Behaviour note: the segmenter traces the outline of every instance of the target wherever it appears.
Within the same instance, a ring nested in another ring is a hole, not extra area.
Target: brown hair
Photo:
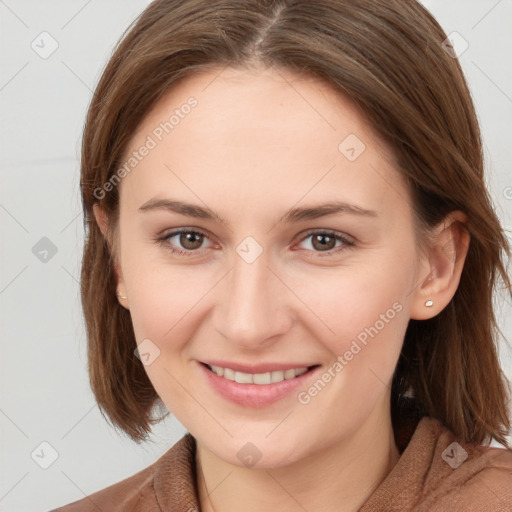
[[[392,413],[397,416],[411,387],[418,412],[440,420],[462,440],[480,443],[493,438],[506,445],[510,421],[508,416],[506,382],[498,361],[496,341],[499,331],[493,308],[493,294],[501,276],[508,291],[512,287],[503,260],[511,251],[485,187],[481,138],[474,108],[460,65],[442,46],[446,35],[428,11],[415,0],[158,0],[149,5],[123,37],[101,76],[88,112],[83,138],[80,184],[85,218],[86,235],[81,276],[81,295],[87,330],[90,382],[100,408],[114,424],[138,442],[146,438],[156,418],[150,417],[155,405],[162,405],[139,359],[134,354],[136,342],[129,312],[118,303],[112,251],[95,221],[92,206],[98,202],[108,216],[112,235],[116,232],[119,200],[117,186],[99,197],[98,190],[115,174],[124,151],[142,120],[159,99],[177,81],[207,67],[221,66],[244,67],[263,65],[305,73],[329,83],[355,103],[395,155],[400,172],[411,185],[415,213],[422,232],[439,223],[451,210],[462,210],[467,216],[471,241],[457,292],[446,308],[431,320],[410,320],[392,386]]]

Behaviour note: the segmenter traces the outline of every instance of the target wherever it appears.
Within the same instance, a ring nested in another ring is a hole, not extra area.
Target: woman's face
[[[125,155],[125,175],[120,184],[119,261],[119,291],[128,298],[120,302],[130,310],[137,343],[149,378],[166,406],[203,446],[225,460],[241,466],[249,455],[261,467],[278,467],[343,442],[371,420],[373,425],[389,420],[390,386],[417,290],[429,270],[417,251],[410,196],[385,147],[379,143],[351,103],[322,83],[282,71],[243,71],[230,68],[197,74],[174,87],[142,122]],[[296,373],[277,371],[311,366],[316,368],[281,384],[264,384],[272,376],[276,381]],[[245,373],[225,372],[240,383],[215,375],[204,366],[205,361]],[[246,384],[245,379],[263,383]]]

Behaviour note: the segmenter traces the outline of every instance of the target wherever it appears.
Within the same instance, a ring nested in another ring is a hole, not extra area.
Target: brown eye
[[[351,248],[355,245],[355,241],[350,237],[344,236],[337,232],[333,232],[325,230],[310,231],[301,241],[301,245],[308,241],[310,247],[304,247],[308,252],[312,253],[316,256],[323,257],[333,256],[340,252]]]
[[[200,248],[203,242],[204,235],[194,232],[182,232],[179,236],[179,242],[182,247],[187,250],[195,250]]]
[[[336,238],[327,234],[318,234],[312,236],[312,246],[317,250],[321,251],[330,250],[334,248],[336,244]]]
[[[167,249],[172,253],[182,256],[192,256],[201,252],[204,241],[209,239],[206,235],[199,231],[188,229],[179,229],[181,230],[176,230],[162,236],[157,236],[156,241]]]

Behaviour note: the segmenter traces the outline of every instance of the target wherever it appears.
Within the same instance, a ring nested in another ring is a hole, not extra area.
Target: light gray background
[[[145,0],[0,0],[1,67],[0,82],[1,119],[0,204],[1,245],[0,250],[0,331],[2,337],[0,364],[0,445],[1,451],[0,510],[12,512],[45,511],[81,498],[133,474],[152,463],[186,432],[182,425],[172,417],[154,429],[154,442],[139,446],[114,431],[101,416],[90,390],[86,370],[86,342],[79,298],[79,272],[83,239],[82,219],[78,187],[80,138],[86,111],[95,84],[119,36],[149,2]],[[448,34],[456,30],[470,45],[460,57],[477,107],[485,144],[489,186],[498,212],[506,228],[510,229],[512,214],[512,129],[512,68],[510,61],[512,42],[512,0],[425,0],[424,4],[434,13]],[[59,43],[56,51],[44,60],[30,45],[45,30]],[[43,236],[50,239],[58,251],[44,263],[31,250]],[[500,307],[500,326],[508,340],[512,334],[510,300]],[[512,379],[511,349],[502,343],[501,356],[506,374]],[[47,470],[34,461],[49,462],[52,451],[41,443],[48,442],[59,456]],[[31,458],[34,451],[45,456]]]

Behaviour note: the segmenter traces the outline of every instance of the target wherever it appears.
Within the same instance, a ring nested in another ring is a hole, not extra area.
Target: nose
[[[257,350],[275,342],[281,336],[290,329],[292,322],[291,312],[287,303],[288,298],[292,295],[283,282],[276,275],[276,271],[270,268],[268,259],[265,251],[250,264],[235,252],[232,269],[225,278],[220,291],[216,298],[215,312],[213,317],[216,330],[238,349]]]

